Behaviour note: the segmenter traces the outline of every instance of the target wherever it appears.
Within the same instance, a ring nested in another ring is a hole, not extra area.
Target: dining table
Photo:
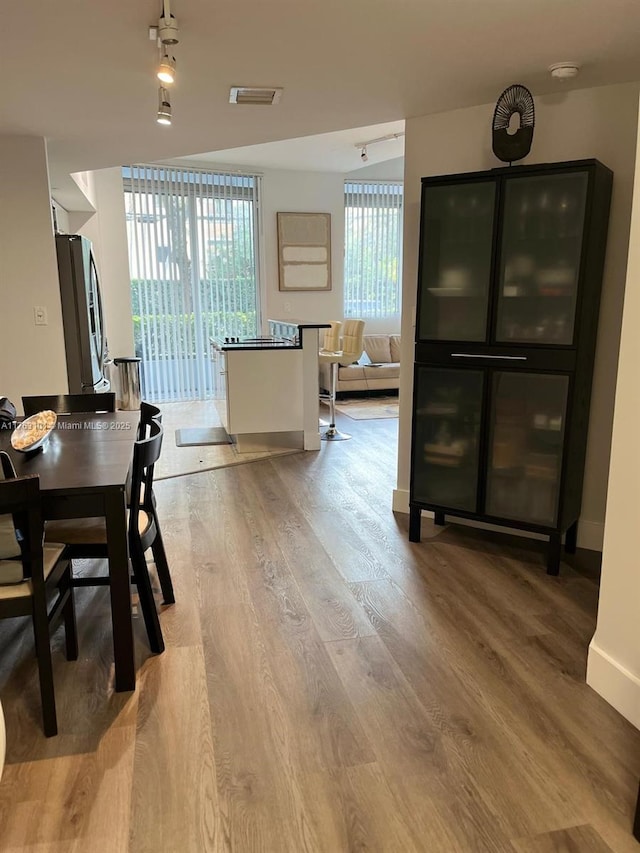
[[[114,413],[58,415],[57,423],[42,448],[32,453],[22,453],[11,448],[11,430],[0,430],[0,449],[9,452],[18,476],[33,474],[39,477],[43,516],[45,520],[104,517],[106,526],[109,582],[111,606],[116,691],[134,691],[136,679],[128,547],[126,492],[140,412],[120,411]]]

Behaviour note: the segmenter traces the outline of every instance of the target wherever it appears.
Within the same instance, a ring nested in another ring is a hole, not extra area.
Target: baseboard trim
[[[578,538],[577,543],[579,547],[590,550],[599,551],[603,551],[604,531],[604,524],[597,522],[585,520],[580,520],[578,524]]]
[[[585,549],[597,551],[602,551],[604,535],[604,524],[585,520],[578,523],[578,546]],[[546,536],[527,531],[504,527],[463,518],[455,518],[455,523],[492,531],[509,533],[527,538],[546,540]],[[394,512],[409,513],[409,489],[393,489],[392,508]],[[426,517],[433,517],[433,513],[425,510],[422,514]]]
[[[640,677],[626,669],[623,665],[598,646],[596,642],[592,640],[589,648],[587,666],[587,684],[636,727],[640,730]]]
[[[393,489],[392,508],[393,512],[399,512],[407,514],[409,513],[409,490],[403,489]]]

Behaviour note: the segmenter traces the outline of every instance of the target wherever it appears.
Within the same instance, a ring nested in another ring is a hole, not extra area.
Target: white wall
[[[368,179],[373,180],[403,181],[404,177],[404,157],[398,157],[383,162],[371,164],[344,174],[345,179],[364,180]]]
[[[111,356],[122,357],[135,355],[134,346],[130,279],[124,201],[121,172],[119,167],[90,173],[93,190],[92,199],[97,211],[78,231],[92,241],[100,280],[107,339]]]
[[[579,527],[579,545],[599,550],[602,543],[617,360],[625,279],[634,173],[639,83],[571,91],[563,95],[536,97],[536,126],[532,151],[523,163],[553,162],[585,158],[597,158],[614,171],[614,183],[608,246],[601,305],[581,520]],[[494,104],[407,120],[405,142],[405,205],[403,307],[402,327],[403,341],[398,472],[398,483],[394,498],[394,509],[407,512],[408,507],[412,370],[412,342],[414,338],[419,224],[420,177],[487,169],[501,165],[491,151],[490,126]]]
[[[263,173],[262,211],[263,215],[263,249],[265,262],[263,318],[293,318],[303,320],[324,322],[342,318],[343,308],[344,191],[342,175],[332,173],[268,170]],[[280,292],[278,281],[278,262],[276,212],[322,212],[331,214],[332,268],[332,291],[323,292]]]
[[[323,322],[342,319],[344,290],[344,246],[345,234],[344,211],[344,177],[379,179],[398,179],[398,166],[395,159],[388,168],[385,164],[378,164],[348,174],[271,170],[263,172],[263,210],[266,302],[264,316],[268,318],[289,318]],[[280,292],[278,285],[278,264],[276,214],[278,212],[329,212],[332,217],[332,292]],[[365,333],[398,333],[400,329],[400,316],[381,319],[365,318]]]
[[[50,199],[46,144],[44,138],[21,136],[0,136],[0,317],[2,321],[0,339],[0,396],[7,396],[21,409],[21,396],[30,394],[65,393],[68,389],[57,265]],[[46,307],[49,325],[39,327],[34,324],[34,306]]]
[[[640,421],[640,380],[638,374],[640,366],[640,289],[640,137],[639,133],[636,162],[633,210],[617,384],[606,517],[597,629],[589,649],[587,682],[635,725],[640,729],[640,559],[638,555],[638,529],[640,525],[640,444],[638,440],[638,425]]]

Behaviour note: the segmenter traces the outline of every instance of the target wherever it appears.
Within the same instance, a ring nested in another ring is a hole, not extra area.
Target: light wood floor
[[[534,853],[640,850],[629,833],[640,767],[640,735],[584,684],[586,649],[595,625],[596,581],[565,566],[559,579],[546,577],[541,550],[521,540],[496,538],[456,526],[437,530],[425,519],[422,545],[408,543],[406,518],[391,514],[397,420],[342,421],[354,440],[324,446],[319,453],[300,454],[161,482],[157,491],[178,603],[161,614],[168,649],[162,657],[148,657],[142,624],[136,619],[140,666],[138,691],[125,695],[113,693],[107,590],[78,590],[82,660],[65,663],[59,633],[54,640],[60,736],[47,741],[41,734],[36,672],[30,630],[17,621],[0,624],[0,692],[7,714],[10,753],[0,789],[0,851],[204,853],[211,851],[284,853],[360,851],[476,851]]]

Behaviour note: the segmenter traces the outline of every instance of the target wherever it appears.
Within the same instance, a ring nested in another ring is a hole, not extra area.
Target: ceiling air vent
[[[279,103],[283,89],[271,87],[231,87],[230,91],[229,102],[234,104],[253,105],[273,105]]]

